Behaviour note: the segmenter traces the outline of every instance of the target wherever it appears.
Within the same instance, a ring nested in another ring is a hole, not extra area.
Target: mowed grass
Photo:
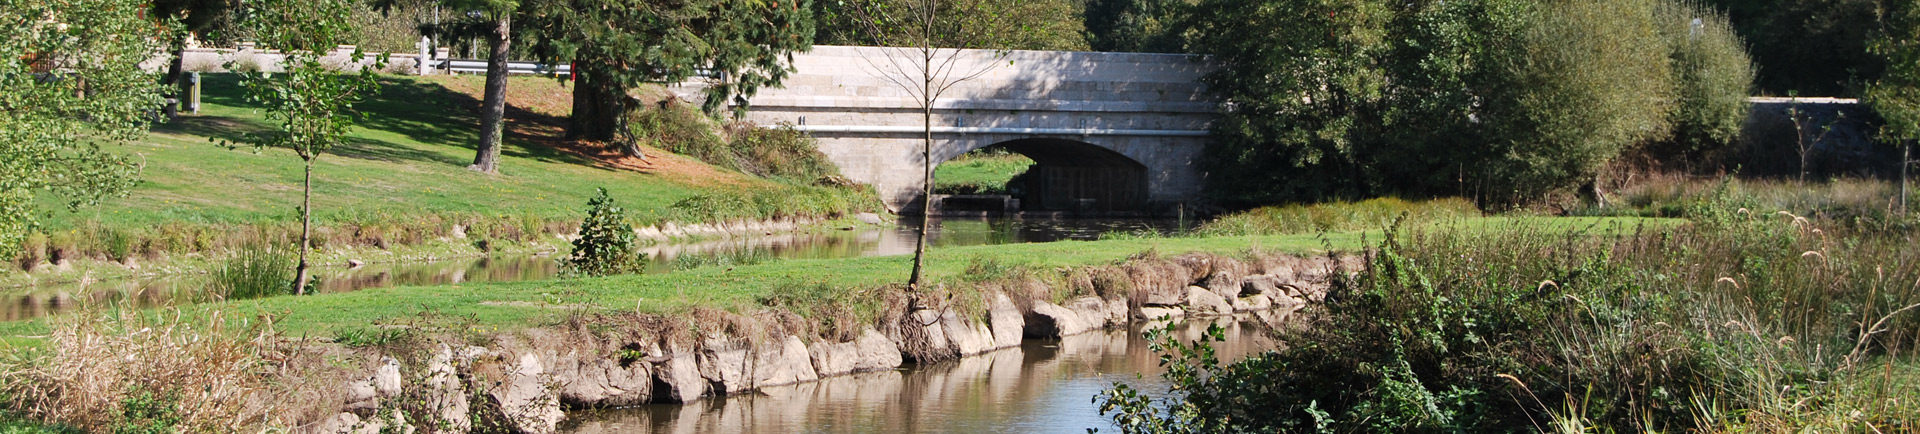
[[[381,92],[356,105],[363,115],[348,144],[321,155],[314,166],[314,211],[318,222],[400,217],[430,213],[467,213],[484,216],[510,215],[549,218],[575,216],[596,187],[604,187],[642,221],[661,217],[670,203],[698,193],[781,188],[778,184],[709,168],[699,177],[618,169],[554,148],[559,127],[519,125],[529,133],[508,133],[498,175],[483,175],[465,169],[474,156],[478,125],[473,99],[442,84],[469,86],[481,76],[430,78],[386,77]],[[244,224],[296,221],[300,196],[301,162],[289,149],[254,149],[239,142],[245,134],[273,129],[258,106],[245,101],[235,76],[224,74],[206,74],[202,112],[159,126],[143,140],[113,150],[145,165],[138,184],[127,195],[73,212],[54,211],[42,216],[49,233],[91,220],[109,227],[142,227],[174,222]],[[550,78],[514,77],[511,86],[527,94],[565,97],[566,89]],[[54,199],[42,198],[43,209],[61,209]],[[216,142],[233,143],[241,147],[233,151]],[[705,166],[695,162],[676,161],[676,165]]]
[[[996,154],[968,153],[937,166],[935,170],[935,186],[937,191],[949,192],[969,189],[976,191],[1004,192],[1008,181],[1015,176],[1025,172],[1034,164],[1033,160],[1019,154]]]
[[[489,331],[502,331],[553,324],[578,313],[627,312],[674,314],[700,307],[745,311],[760,305],[763,297],[783,290],[824,286],[843,291],[866,289],[904,282],[911,265],[910,255],[842,259],[786,260],[730,267],[706,267],[672,273],[503,283],[388,288],[297,297],[290,296],[178,307],[177,312],[194,318],[217,313],[226,320],[254,322],[271,316],[274,329],[289,336],[331,336],[342,331],[449,321]],[[972,264],[984,261],[1042,271],[1074,266],[1113,263],[1147,251],[1167,256],[1193,252],[1237,254],[1253,250],[1309,254],[1333,250],[1354,250],[1382,236],[1378,230],[1314,234],[1157,238],[959,247],[930,250],[928,277],[935,282],[957,282]],[[1556,232],[1605,235],[1644,227],[1668,227],[1682,223],[1676,219],[1597,218],[1497,218],[1466,220],[1457,224],[1492,229],[1531,225]],[[0,323],[0,336],[13,343],[31,345],[35,339],[21,337],[46,335],[46,319]],[[150,314],[171,315],[174,309],[155,309]]]

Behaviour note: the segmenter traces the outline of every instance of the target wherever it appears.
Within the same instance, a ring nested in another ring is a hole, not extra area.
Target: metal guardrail
[[[518,62],[508,61],[508,74],[564,75],[571,75],[571,65],[550,66],[533,62]],[[487,61],[470,59],[437,59],[433,68],[456,73],[485,73],[487,69]]]

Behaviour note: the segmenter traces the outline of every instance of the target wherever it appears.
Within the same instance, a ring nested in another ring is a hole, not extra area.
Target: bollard
[[[194,114],[198,114],[200,108],[202,84],[201,76],[200,72],[190,72],[187,79],[189,88],[187,94],[187,99],[186,104],[189,111]]]

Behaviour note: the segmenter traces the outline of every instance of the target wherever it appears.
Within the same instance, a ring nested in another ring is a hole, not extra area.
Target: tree
[[[513,36],[513,18],[519,11],[521,4],[520,0],[374,0],[372,6],[385,13],[403,4],[433,5],[456,11],[456,23],[452,25],[441,25],[431,31],[442,32],[451,27],[466,30],[461,32],[483,36],[488,42],[488,62],[483,94],[479,130],[479,140],[473,162],[467,169],[490,174],[497,173],[503,132],[509,60]]]
[[[934,183],[933,138],[933,107],[943,94],[958,85],[987,73],[998,62],[963,62],[964,49],[990,48],[995,42],[1010,39],[1005,33],[1018,28],[1005,24],[1009,13],[990,0],[856,0],[849,3],[847,11],[862,26],[859,31],[863,37],[883,47],[899,47],[881,49],[879,55],[866,58],[867,66],[886,80],[907,92],[917,103],[923,116],[922,189],[922,218],[930,218]],[[917,234],[913,265],[908,284],[911,290],[918,291],[923,283],[928,224],[921,224]],[[1005,55],[1003,50],[995,52],[996,57]]]
[[[1691,160],[1710,150],[1722,148],[1736,140],[1749,116],[1751,88],[1756,77],[1753,64],[1746,52],[1744,43],[1724,15],[1693,3],[1663,2],[1656,5],[1655,27],[1669,48],[1677,99],[1672,121],[1674,129],[1671,140],[1658,143],[1651,149],[1656,154]]]
[[[137,66],[160,48],[155,42],[168,29],[141,18],[142,2],[131,0],[0,0],[0,257],[13,257],[25,233],[35,225],[34,204],[37,196],[48,193],[63,199],[71,210],[122,193],[134,183],[141,165],[105,148],[144,136],[152,119],[148,112],[161,103],[160,90],[152,76]]]
[[[241,77],[249,100],[264,105],[267,119],[277,124],[274,132],[245,134],[241,141],[252,145],[256,152],[265,148],[285,148],[293,151],[304,163],[300,211],[302,229],[294,293],[304,294],[310,279],[308,258],[311,246],[313,164],[321,154],[345,141],[357,119],[352,106],[367,94],[377,91],[378,83],[375,73],[386,61],[384,55],[371,67],[362,67],[357,71],[336,71],[322,61],[322,57],[331,52],[354,31],[350,20],[351,0],[252,0],[247,6],[248,24],[263,45],[285,52],[284,73],[242,72]],[[358,65],[366,58],[357,48],[351,55],[349,65]]]
[[[1164,53],[1185,52],[1182,21],[1191,13],[1192,3],[1187,0],[1087,0],[1084,16],[1084,26],[1088,44],[1094,51],[1121,52],[1155,52]]]
[[[1920,6],[1909,4],[1892,12],[1872,46],[1873,53],[1882,57],[1888,66],[1885,74],[1867,89],[1865,101],[1885,120],[1880,132],[1882,137],[1901,146],[1899,203],[1902,214],[1909,209],[1908,199],[1909,169],[1914,163],[1911,153],[1913,142],[1920,137]]]
[[[973,3],[968,8],[945,8],[937,20],[970,30],[971,47],[1014,50],[1089,50],[1088,28],[1083,21],[1063,18],[1083,15],[1079,2],[1071,0],[968,0]],[[863,18],[871,18],[875,10],[888,10],[895,14],[905,6],[901,1],[882,0],[878,1],[823,1],[813,3],[818,24],[815,39],[815,44],[874,46],[889,46],[889,41],[899,41],[906,28],[898,27],[876,34],[873,24]],[[980,15],[965,15],[960,9],[984,13]],[[953,47],[958,45],[942,41],[935,46]],[[948,38],[962,37],[959,33]]]
[[[635,106],[628,92],[642,83],[676,83],[702,74],[714,78],[702,107],[715,113],[730,101],[742,106],[760,87],[778,84],[788,73],[787,55],[811,48],[813,31],[812,8],[807,0],[646,0],[528,0],[522,30],[542,63],[571,64],[575,84],[572,118],[566,134],[572,139],[611,141],[623,136],[624,119]]]
[[[164,107],[169,119],[176,118],[180,103],[177,99],[186,92],[187,84],[184,79],[184,57],[187,39],[192,35],[201,34],[218,26],[238,0],[149,0],[150,18],[164,22],[170,21],[179,23],[179,30],[170,36],[168,49],[172,57],[163,81],[168,85],[165,96],[171,100]]]

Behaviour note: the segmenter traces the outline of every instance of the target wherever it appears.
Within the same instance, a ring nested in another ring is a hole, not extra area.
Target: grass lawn
[[[383,92],[356,106],[365,115],[348,145],[329,151],[315,163],[315,213],[318,221],[362,220],[434,213],[467,213],[488,216],[509,215],[554,218],[576,216],[596,187],[605,187],[642,221],[663,218],[670,203],[699,193],[775,189],[784,186],[665,153],[656,153],[651,164],[606,160],[567,147],[582,145],[556,140],[568,90],[550,78],[513,77],[510,87],[514,92],[499,175],[484,175],[468,171],[477,141],[476,99],[461,90],[478,90],[482,76],[429,77],[383,77]],[[151,136],[116,151],[145,164],[139,183],[128,195],[74,212],[54,211],[43,219],[49,232],[70,228],[89,220],[111,227],[139,227],[170,223],[248,223],[296,221],[301,177],[300,160],[286,149],[226,149],[211,140],[235,141],[247,133],[271,129],[262,111],[245,101],[235,75],[206,75],[201,114],[183,116],[179,121],[157,126]],[[45,209],[58,209],[56,201],[44,200]]]
[[[954,192],[968,189],[985,192],[1005,192],[1007,182],[1015,176],[1025,172],[1034,162],[1025,156],[1014,154],[988,154],[970,153],[941,164],[935,168],[936,191],[947,192]]]
[[[298,297],[282,297],[181,307],[190,317],[221,311],[222,317],[244,321],[272,315],[275,329],[289,336],[328,336],[378,325],[405,325],[428,321],[451,321],[492,331],[552,324],[575,312],[638,311],[648,313],[674,313],[700,306],[741,311],[759,305],[762,297],[782,291],[826,286],[841,290],[872,288],[904,281],[910,267],[910,255],[843,259],[789,260],[731,267],[708,267],[666,274],[463,285],[388,288]],[[1379,231],[1314,234],[1158,238],[959,247],[930,250],[928,275],[932,281],[956,281],[971,265],[985,260],[1037,270],[1115,262],[1148,250],[1167,255],[1197,252],[1236,254],[1256,248],[1266,251],[1301,253],[1361,248],[1364,240],[1380,240]],[[1466,220],[1456,223],[1470,229],[1536,228],[1553,232],[1604,233],[1633,230],[1640,225],[1663,227],[1680,224],[1674,219],[1497,217]],[[31,344],[48,331],[44,320],[0,323],[0,333],[8,342]]]

